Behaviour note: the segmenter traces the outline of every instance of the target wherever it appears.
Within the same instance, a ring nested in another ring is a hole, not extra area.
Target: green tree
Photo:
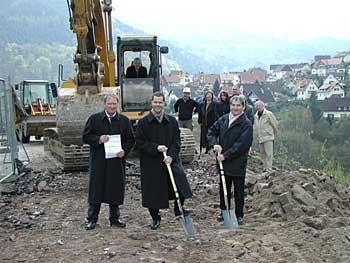
[[[312,116],[313,123],[315,124],[321,119],[322,115],[322,111],[321,111],[319,103],[317,99],[317,95],[316,92],[312,92],[309,101],[309,108],[311,112]]]
[[[218,80],[219,79],[216,79],[213,85],[213,91],[215,96],[218,96],[219,94],[220,88],[220,84]]]

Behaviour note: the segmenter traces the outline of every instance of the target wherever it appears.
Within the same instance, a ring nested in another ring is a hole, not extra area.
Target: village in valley
[[[185,86],[191,88],[191,96],[195,98],[201,97],[204,89],[212,89],[217,97],[219,91],[224,90],[230,95],[232,94],[232,88],[235,74],[240,77],[242,91],[253,103],[258,100],[261,100],[268,104],[277,101],[304,101],[309,100],[313,93],[319,103],[321,111],[323,112],[323,117],[332,119],[343,117],[350,115],[350,108],[349,87],[345,84],[350,83],[349,69],[350,71],[350,51],[336,53],[336,56],[324,55],[315,55],[311,62],[298,63],[294,64],[280,64],[270,65],[269,70],[258,68],[252,68],[239,72],[228,72],[220,74],[211,73],[211,74],[202,73],[190,74],[180,70],[173,70],[168,74],[162,76],[161,80],[164,93],[168,99],[169,104],[182,97],[182,91]]]

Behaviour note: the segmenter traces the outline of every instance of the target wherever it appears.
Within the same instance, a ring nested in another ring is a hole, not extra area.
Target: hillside
[[[18,81],[27,78],[42,78],[56,81],[58,63],[65,64],[65,76],[70,76],[74,74],[73,56],[75,49],[75,35],[70,31],[69,26],[68,8],[65,1],[49,0],[44,1],[34,0],[13,0],[1,3],[0,14],[2,18],[2,25],[0,29],[0,58],[2,62],[0,66],[0,77],[7,78],[10,74],[12,81]],[[350,41],[326,38],[305,42],[294,42],[287,39],[281,39],[264,36],[255,36],[247,34],[238,34],[233,37],[223,39],[194,38],[179,39],[174,35],[174,40],[160,39],[160,44],[169,46],[170,53],[164,57],[164,73],[172,69],[181,69],[192,73],[200,71],[214,73],[220,73],[225,71],[242,70],[256,65],[267,69],[270,64],[285,63],[308,62],[317,54],[329,54],[334,55],[338,51],[347,50],[350,45]],[[146,34],[140,30],[114,19],[113,23],[114,37],[121,34]]]

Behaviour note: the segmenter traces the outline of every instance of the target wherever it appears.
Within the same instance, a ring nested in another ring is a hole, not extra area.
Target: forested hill
[[[14,82],[24,79],[48,79],[52,81],[56,81],[58,64],[62,62],[65,66],[65,76],[70,76],[74,74],[73,69],[73,58],[76,43],[75,36],[71,31],[69,27],[69,16],[67,4],[65,0],[12,0],[5,3],[2,1],[0,5],[0,15],[2,23],[0,29],[0,58],[2,62],[0,65],[0,77],[6,78],[10,75]],[[203,64],[199,57],[187,53],[169,42],[163,40],[161,42],[169,45],[170,53],[165,60],[165,72],[171,69],[176,69],[183,68],[184,63],[190,64],[185,69],[189,71],[195,71],[196,65]],[[124,34],[145,34],[145,33],[114,19],[113,24],[113,33],[115,40],[117,35]],[[191,64],[187,63],[191,60]]]
[[[62,63],[65,67],[65,76],[72,76],[74,72],[73,58],[76,42],[75,36],[69,29],[69,14],[66,0],[1,0],[0,5],[0,15],[1,19],[0,34],[0,78],[6,78],[10,75],[13,81],[29,78],[49,79],[56,82],[58,64]],[[350,46],[350,41],[327,38],[317,39],[303,43],[299,42],[293,42],[285,38],[278,39],[267,36],[258,36],[246,34],[235,34],[230,31],[225,39],[209,38],[210,32],[208,32],[208,36],[204,38],[199,38],[195,36],[181,40],[175,36],[177,42],[160,39],[160,44],[169,46],[169,54],[164,57],[164,73],[172,69],[180,69],[192,73],[201,71],[211,73],[219,73],[247,69],[251,67],[258,66],[268,69],[270,64],[310,62],[314,55],[326,54],[333,55],[338,51],[348,50]],[[114,39],[121,34],[146,34],[141,31],[114,19],[113,23]],[[116,9],[119,2],[115,1],[114,5]]]

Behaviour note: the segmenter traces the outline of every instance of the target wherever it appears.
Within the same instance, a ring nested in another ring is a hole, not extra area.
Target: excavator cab
[[[156,36],[143,36],[133,35],[131,36],[119,36],[117,40],[117,81],[120,87],[121,99],[121,111],[132,120],[137,120],[143,117],[151,108],[151,98],[153,93],[160,90],[161,60],[161,54],[168,53],[168,48],[158,46]],[[140,60],[147,73],[139,77],[131,77],[126,74],[129,67],[133,67],[133,62],[135,58]]]

